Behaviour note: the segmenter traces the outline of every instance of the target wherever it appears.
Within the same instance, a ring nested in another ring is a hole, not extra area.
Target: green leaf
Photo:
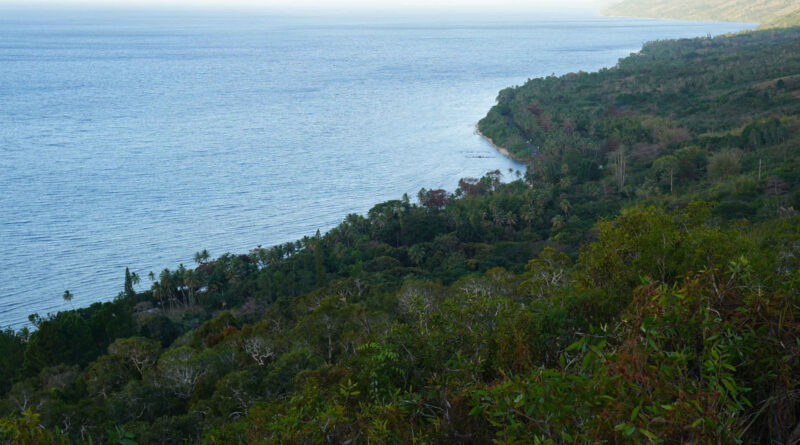
[[[582,348],[585,343],[585,339],[581,339],[577,341],[568,346],[565,351],[568,352],[578,349]]]
[[[642,405],[640,403],[633,411],[630,418],[630,421],[633,422],[635,421],[638,415]]]
[[[730,364],[728,363],[724,363],[723,366],[728,369],[734,372],[736,371],[736,368]]]
[[[725,379],[723,380],[722,381],[723,385],[727,388],[730,393],[735,394],[738,392],[737,389],[729,380]]]
[[[658,440],[658,437],[653,433],[643,428],[639,428],[639,432],[644,435],[650,439],[654,441]]]
[[[476,406],[469,412],[469,416],[474,416],[479,415],[483,413],[485,408],[482,406]]]

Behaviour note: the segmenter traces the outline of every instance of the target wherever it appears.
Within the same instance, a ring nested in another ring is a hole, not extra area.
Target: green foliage
[[[740,164],[741,152],[738,150],[727,150],[714,154],[708,161],[708,174],[711,179],[725,179],[739,172],[740,168]]]
[[[16,415],[0,418],[0,439],[7,443],[15,445],[49,445],[56,444],[60,445],[69,443],[58,430],[52,432],[43,428],[39,421],[41,416],[28,410],[17,416]]]
[[[25,348],[28,337],[28,331],[24,330],[19,332],[15,332],[9,329],[0,331],[0,357],[4,357],[0,362],[0,395],[4,395],[11,388],[11,384],[18,375],[19,370],[18,365],[23,362]]]
[[[355,279],[334,281],[281,307],[266,310],[255,324],[239,322],[236,311],[224,311],[162,352],[158,340],[136,337],[114,340],[107,352],[78,373],[77,367],[45,368],[35,381],[17,384],[6,399],[19,407],[35,405],[43,411],[34,428],[15,413],[3,420],[5,434],[47,435],[45,439],[80,436],[75,423],[62,433],[53,429],[66,418],[97,421],[104,427],[91,435],[96,440],[137,440],[143,443],[176,443],[185,440],[209,443],[254,442],[448,443],[458,441],[506,443],[729,442],[743,440],[759,442],[789,435],[799,419],[793,395],[800,366],[799,327],[796,316],[800,232],[797,218],[773,224],[719,226],[707,203],[695,202],[673,211],[637,205],[596,226],[595,240],[584,247],[575,262],[559,250],[544,248],[517,273],[499,267],[461,278],[447,286],[411,279],[397,289]]]
[[[351,215],[328,233],[239,255],[196,255],[197,267],[162,271],[145,292],[135,292],[133,274],[127,273],[122,294],[112,302],[32,319],[36,332],[0,332],[0,352],[11,360],[0,362],[0,440],[12,443],[351,443],[790,443],[798,440],[800,355],[798,312],[800,279],[800,194],[797,84],[788,73],[798,68],[797,30],[651,44],[612,70],[539,79],[500,93],[498,104],[481,124],[483,132],[519,155],[532,155],[526,177],[502,184],[500,171],[462,180],[454,193],[422,189],[418,206],[405,197],[376,205],[365,216]]]
[[[84,365],[99,354],[98,348],[93,341],[91,329],[87,320],[73,312],[61,312],[54,317],[42,320],[38,323],[36,331],[32,334],[24,355],[23,371],[25,375],[31,376],[36,374],[44,368],[61,363],[75,363]]]
[[[160,349],[160,345],[157,341],[139,337],[129,337],[131,338],[118,339],[108,347],[108,351],[111,356],[117,357],[123,361],[125,365],[133,368],[140,377],[144,375],[144,372],[156,363]]]

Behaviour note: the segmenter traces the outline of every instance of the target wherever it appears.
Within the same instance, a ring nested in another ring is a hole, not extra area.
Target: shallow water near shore
[[[22,327],[30,313],[42,314],[72,307],[60,297],[69,288],[75,307],[112,299],[122,288],[125,266],[141,274],[191,263],[194,252],[207,248],[213,256],[289,241],[334,227],[349,213],[365,213],[373,204],[409,193],[413,198],[420,187],[455,189],[458,179],[500,169],[510,181],[521,166],[502,156],[475,133],[475,123],[486,113],[500,89],[524,82],[527,78],[610,66],[649,40],[717,34],[749,28],[747,24],[688,22],[589,17],[435,21],[419,19],[320,19],[162,14],[83,13],[66,15],[9,9],[0,19],[0,326]]]

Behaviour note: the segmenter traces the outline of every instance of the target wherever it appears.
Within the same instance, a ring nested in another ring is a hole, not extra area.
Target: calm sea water
[[[110,299],[121,291],[125,266],[141,274],[191,263],[194,252],[206,248],[215,256],[293,240],[336,225],[350,212],[364,213],[376,202],[416,193],[421,187],[454,189],[459,178],[521,167],[497,154],[474,133],[474,126],[493,103],[498,91],[531,77],[607,67],[650,40],[724,33],[744,29],[746,24],[670,22],[605,18],[535,19],[451,19],[444,23],[431,19],[319,19],[94,13],[42,13],[38,11],[6,11],[0,14],[0,326],[22,327],[31,312],[42,314],[70,307],[60,299],[65,288],[73,292],[75,307]]]

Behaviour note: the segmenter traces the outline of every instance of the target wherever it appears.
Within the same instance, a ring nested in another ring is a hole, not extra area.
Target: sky
[[[0,0],[0,5],[27,6],[88,7],[118,7],[216,9],[234,9],[280,11],[399,11],[409,12],[418,11],[458,12],[463,13],[487,11],[500,12],[516,12],[523,13],[545,11],[598,11],[607,0]]]

